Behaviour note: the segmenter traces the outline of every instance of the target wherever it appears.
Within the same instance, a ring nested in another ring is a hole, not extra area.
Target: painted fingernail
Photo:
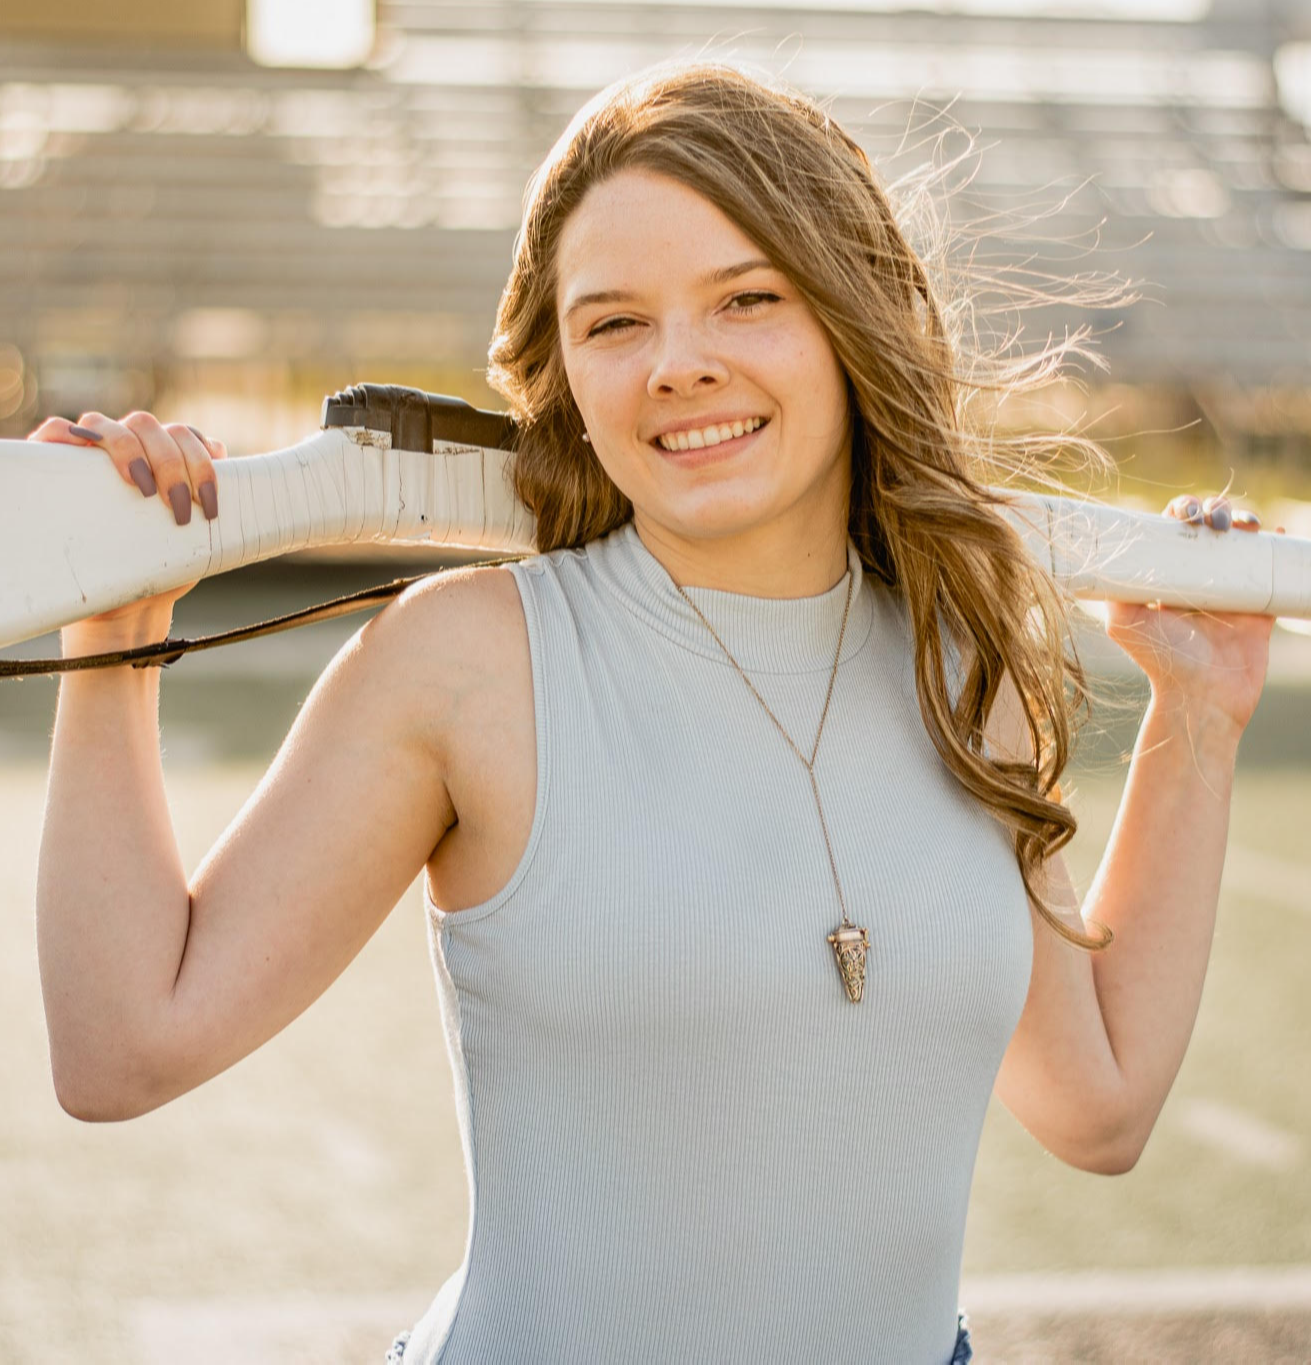
[[[198,493],[199,498],[205,518],[212,521],[217,515],[217,500],[216,487],[213,481],[206,481],[199,486]]]
[[[1213,529],[1220,531],[1227,530],[1231,524],[1231,513],[1229,509],[1224,507],[1210,509],[1206,517]]]
[[[99,443],[102,439],[100,434],[90,429],[78,425],[70,424],[69,429],[69,433],[81,439]]]
[[[188,425],[188,429],[204,444],[207,444],[206,439],[202,432],[193,426]]]
[[[1200,503],[1195,499],[1191,498],[1184,504],[1185,515],[1190,520],[1195,520],[1200,514],[1202,509]]]
[[[186,485],[180,483],[174,485],[169,491],[168,497],[171,504],[176,523],[180,526],[188,524],[191,518],[191,504],[190,491]]]
[[[1261,524],[1258,515],[1246,509],[1238,509],[1233,514],[1233,524],[1235,528],[1250,530],[1259,529]]]
[[[128,471],[130,476],[144,497],[152,497],[157,493],[157,487],[152,472],[144,458],[138,458],[129,464]]]

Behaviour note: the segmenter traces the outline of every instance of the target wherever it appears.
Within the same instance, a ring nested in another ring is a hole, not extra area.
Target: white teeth
[[[660,436],[657,442],[666,450],[702,449],[753,432],[764,425],[764,419],[754,417],[697,430],[681,431]]]

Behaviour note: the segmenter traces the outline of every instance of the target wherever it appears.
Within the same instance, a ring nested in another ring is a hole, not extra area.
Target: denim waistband
[[[958,1331],[954,1350],[949,1365],[967,1365],[973,1358],[973,1353],[966,1314],[961,1313],[958,1317]]]

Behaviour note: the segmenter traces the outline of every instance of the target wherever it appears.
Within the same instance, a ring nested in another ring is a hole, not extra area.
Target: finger
[[[157,491],[157,484],[145,448],[132,430],[98,412],[86,412],[81,415],[75,425],[80,429],[96,434],[99,438],[98,444],[109,456],[124,482],[136,487],[144,497],[153,497]]]
[[[221,440],[207,436],[194,426],[188,425],[188,429],[197,439],[201,441],[212,458],[225,458],[227,454],[226,446]]]
[[[1255,513],[1247,509],[1235,509],[1233,513],[1233,525],[1235,529],[1246,531],[1259,531],[1261,523],[1259,516]]]
[[[26,440],[80,445],[92,445],[100,443],[100,435],[95,431],[82,427],[60,416],[52,416],[41,423],[39,427],[28,434]]]
[[[1203,511],[1201,503],[1194,495],[1186,494],[1180,494],[1170,501],[1164,510],[1164,514],[1191,524],[1197,524],[1201,522],[1203,517]]]
[[[161,496],[170,508],[177,525],[187,525],[191,519],[193,495],[187,460],[174,433],[181,425],[176,423],[174,430],[166,429],[153,414],[137,410],[123,419],[123,425],[134,434],[145,451]],[[188,431],[185,438],[198,446]]]
[[[1232,509],[1228,499],[1221,495],[1217,495],[1206,499],[1203,505],[1203,510],[1206,523],[1219,532],[1228,530],[1232,522]]]
[[[186,464],[189,483],[206,519],[213,520],[217,515],[217,482],[208,445],[202,433],[188,425],[175,423],[166,425],[165,430],[173,439],[182,453]]]

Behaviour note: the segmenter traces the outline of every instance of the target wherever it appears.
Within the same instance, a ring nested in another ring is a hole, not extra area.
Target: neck
[[[803,540],[771,534],[764,528],[754,533],[720,538],[690,539],[634,513],[634,526],[645,547],[679,586],[708,588],[762,598],[788,599],[818,596],[836,586],[848,572],[846,522]]]

